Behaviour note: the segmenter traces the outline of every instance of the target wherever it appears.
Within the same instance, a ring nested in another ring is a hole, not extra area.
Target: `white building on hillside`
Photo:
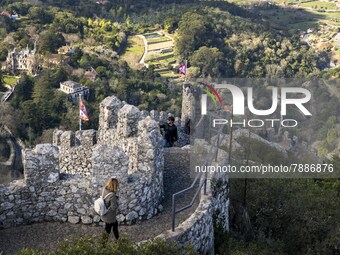
[[[74,102],[79,98],[79,94],[80,95],[84,98],[87,98],[89,94],[89,89],[81,84],[73,81],[67,80],[69,81],[61,82],[60,85],[60,90],[65,93],[69,95],[71,100]]]

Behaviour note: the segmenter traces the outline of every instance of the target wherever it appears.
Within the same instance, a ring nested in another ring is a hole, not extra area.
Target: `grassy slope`
[[[122,56],[122,59],[126,61],[129,65],[131,68],[138,69],[142,67],[144,65],[140,65],[139,62],[142,57],[144,53],[144,44],[142,39],[137,36],[133,36],[128,38],[128,45],[126,50]]]

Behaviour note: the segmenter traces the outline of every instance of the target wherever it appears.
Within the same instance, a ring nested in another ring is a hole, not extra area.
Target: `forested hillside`
[[[32,49],[36,46],[40,72],[34,75],[19,71],[0,70],[0,95],[15,88],[7,101],[0,105],[0,124],[5,125],[29,147],[39,143],[51,142],[53,129],[78,130],[79,114],[78,104],[70,101],[68,96],[59,90],[60,82],[71,80],[82,84],[90,89],[90,94],[84,100],[90,120],[83,123],[83,129],[98,128],[99,104],[106,96],[114,95],[142,110],[170,111],[176,116],[180,116],[183,79],[170,79],[162,77],[155,70],[155,65],[132,69],[122,57],[132,47],[128,40],[148,32],[159,31],[168,33],[175,39],[173,57],[177,63],[168,65],[168,69],[176,73],[179,65],[188,60],[188,79],[203,78],[209,80],[216,78],[331,78],[326,87],[316,83],[310,83],[309,88],[313,93],[314,105],[312,111],[317,118],[303,120],[306,125],[297,130],[305,140],[314,145],[321,160],[335,167],[339,172],[339,100],[333,91],[339,88],[340,67],[330,67],[332,54],[326,46],[317,50],[304,40],[305,33],[294,26],[293,21],[284,23],[284,18],[300,21],[305,17],[318,17],[322,14],[300,8],[298,17],[293,16],[290,1],[283,1],[287,8],[278,5],[246,1],[244,6],[235,3],[243,1],[203,1],[153,0],[149,1],[113,0],[101,5],[94,0],[40,0],[15,1],[3,0],[0,7],[0,44],[0,61],[4,67],[9,53],[18,50]],[[231,211],[230,216],[230,233],[223,233],[216,225],[215,238],[215,254],[247,255],[260,254],[295,255],[340,254],[340,187],[338,179],[327,180],[311,179],[287,180],[276,179],[254,180],[230,180]],[[257,88],[262,102],[271,96],[265,87]],[[259,158],[264,151],[271,151],[254,143],[252,149]],[[72,52],[57,54],[63,46],[72,46]],[[88,79],[84,73],[93,70],[96,78]],[[18,14],[19,18],[15,19],[5,13]],[[314,21],[309,19],[306,29]],[[1,151],[9,151],[3,145]],[[138,52],[138,61],[143,52]]]

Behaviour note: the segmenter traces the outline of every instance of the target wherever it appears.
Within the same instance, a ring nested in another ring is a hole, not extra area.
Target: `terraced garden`
[[[167,35],[165,35],[159,32],[149,33],[142,35],[145,37],[148,51],[145,57],[145,63],[147,66],[154,65],[157,72],[163,77],[178,77],[178,75],[173,73],[169,68],[169,65],[172,65],[176,63],[176,58],[173,52],[174,44],[173,39]]]
[[[307,2],[299,4],[303,7],[312,8],[317,9],[336,10],[337,8],[336,4],[333,2],[327,2],[317,1],[313,1],[311,2]]]

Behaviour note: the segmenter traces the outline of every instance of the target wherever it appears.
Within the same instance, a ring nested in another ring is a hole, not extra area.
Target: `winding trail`
[[[148,52],[148,44],[146,39],[144,35],[136,35],[143,40],[144,44],[144,52],[142,57],[139,62],[141,64],[142,64],[148,68],[148,66],[149,65],[145,64],[145,59],[146,55]]]
[[[78,237],[87,236],[100,236],[103,232],[103,226],[88,226],[81,224],[77,224],[53,222],[45,222],[29,225],[23,225],[12,228],[0,230],[0,255],[3,250],[3,255],[12,254],[24,248],[31,248],[49,251],[56,249],[62,240]],[[171,204],[172,194],[185,188],[191,185],[192,181],[189,174],[189,164],[179,163],[176,153],[170,154],[165,157],[165,165],[170,165],[174,162],[178,163],[180,167],[169,167],[164,170],[164,185],[165,197],[162,203],[163,211],[157,215],[150,219],[131,226],[123,225],[119,226],[120,235],[126,237],[132,241],[137,242],[155,237],[167,230],[171,229]],[[194,211],[198,204],[197,200],[195,205],[189,209],[176,215],[176,225],[180,224],[188,218]],[[196,190],[192,190],[181,197],[176,206],[181,207],[187,205],[191,200]],[[114,240],[113,235],[111,235],[110,239]],[[180,150],[180,148],[175,148],[175,150]],[[171,148],[166,150],[173,150]]]

